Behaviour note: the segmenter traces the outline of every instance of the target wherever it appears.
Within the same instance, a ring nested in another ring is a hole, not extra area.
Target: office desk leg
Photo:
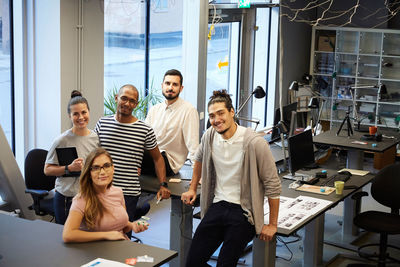
[[[252,257],[253,262],[252,266],[255,267],[275,267],[276,247],[276,238],[274,235],[274,238],[270,241],[269,242],[263,241],[258,238],[257,237],[253,239],[253,259]]]
[[[190,247],[192,238],[193,222],[193,211],[191,206],[185,205],[182,202],[180,198],[171,198],[171,205],[170,228],[170,249],[173,250],[178,251],[178,256],[169,262],[169,267],[177,267],[184,266],[186,262],[186,258]]]
[[[353,236],[357,236],[359,233],[359,229],[353,222],[353,220],[356,215],[359,211],[357,211],[357,208],[356,201],[351,198],[352,197],[348,197],[344,199],[344,212],[343,216],[342,233],[342,241],[348,241],[346,238]]]
[[[303,245],[303,267],[312,266],[317,266],[322,265],[323,261],[323,251],[324,229],[324,219],[325,215],[322,214],[306,225],[305,228],[304,238]]]
[[[363,169],[364,153],[362,150],[348,150],[347,153],[347,158],[346,167],[350,169],[356,169],[361,170]]]

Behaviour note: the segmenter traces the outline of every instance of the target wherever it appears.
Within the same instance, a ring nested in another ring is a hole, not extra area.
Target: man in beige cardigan
[[[202,220],[195,233],[188,255],[186,266],[208,266],[207,262],[216,249],[223,244],[218,257],[218,266],[236,266],[238,260],[248,242],[257,234],[261,240],[269,241],[276,234],[279,206],[279,198],[281,191],[281,186],[273,158],[267,142],[259,135],[250,129],[237,125],[234,119],[234,111],[231,99],[225,90],[213,92],[208,105],[209,118],[212,126],[203,136],[195,157],[195,161],[191,186],[188,191],[182,194],[181,198],[184,203],[193,205],[196,198],[196,191],[200,178],[202,177],[201,197],[200,201]],[[267,196],[270,210],[269,223],[264,225],[264,196]]]

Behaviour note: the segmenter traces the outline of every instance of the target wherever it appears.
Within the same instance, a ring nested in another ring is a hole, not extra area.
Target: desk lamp
[[[351,86],[350,89],[364,89],[374,88],[378,89],[377,96],[378,100],[380,100],[382,95],[386,95],[387,94],[387,90],[386,85],[382,84],[378,84],[380,85],[363,85]],[[353,94],[352,90],[350,90],[350,92],[352,100],[353,110],[354,120],[355,120],[357,124],[357,126],[354,130],[361,131],[363,130],[360,128],[362,120],[366,118],[361,119],[357,111],[356,104],[356,98],[355,94]],[[370,119],[371,119],[369,114],[367,118]],[[377,118],[374,119],[377,121]]]
[[[239,107],[235,115],[236,120],[241,120],[256,123],[255,130],[256,130],[258,125],[260,122],[260,120],[256,120],[245,118],[239,117],[239,114],[254,94],[255,98],[260,99],[264,97],[265,97],[266,94],[264,90],[261,86],[257,86],[254,90],[247,98],[243,104]]]
[[[323,108],[325,101],[325,99],[316,97],[312,97],[309,102],[308,106],[311,110],[315,109],[319,109],[317,120],[315,122],[314,136],[315,136],[319,128],[320,124],[320,120]],[[313,127],[312,124],[311,122],[311,127]],[[313,115],[312,118],[313,119],[314,119]],[[321,102],[321,107],[320,105]]]
[[[289,90],[294,91],[298,91],[300,86],[307,90],[311,95],[312,96],[320,96],[320,93],[312,90],[310,85],[305,83],[300,83],[297,81],[292,81],[289,87]]]

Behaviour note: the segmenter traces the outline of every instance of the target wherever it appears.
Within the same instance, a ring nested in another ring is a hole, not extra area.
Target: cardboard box
[[[317,51],[334,52],[335,50],[335,36],[319,36],[318,39],[318,47]]]

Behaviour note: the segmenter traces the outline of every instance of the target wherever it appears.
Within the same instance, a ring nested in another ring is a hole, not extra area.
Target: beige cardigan
[[[252,129],[247,128],[245,133],[243,146],[244,154],[242,165],[242,173],[240,199],[242,209],[246,212],[245,215],[250,223],[255,226],[256,234],[260,234],[264,223],[264,196],[271,197],[279,197],[281,190],[281,184],[277,172],[274,159],[267,143],[262,136],[256,133]],[[195,156],[196,161],[202,162],[202,175],[201,196],[200,200],[201,208],[201,216],[203,217],[212,203],[214,198],[216,179],[216,174],[212,159],[212,143],[214,135],[218,133],[212,128],[209,128],[203,136],[198,150]]]

